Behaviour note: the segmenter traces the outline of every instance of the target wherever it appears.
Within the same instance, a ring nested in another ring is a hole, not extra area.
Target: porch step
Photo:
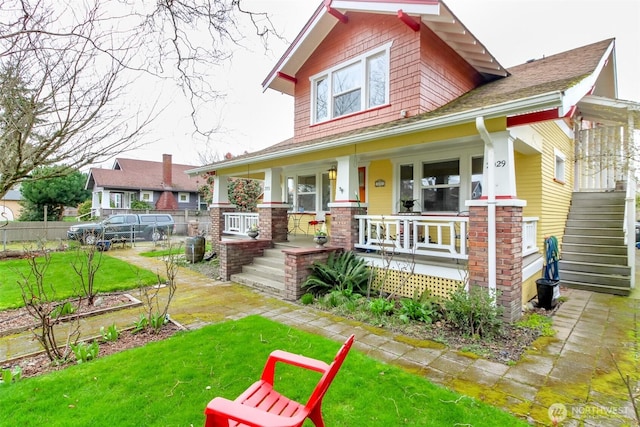
[[[624,240],[624,218],[625,192],[581,192],[573,194],[563,239],[559,269],[561,284],[573,288],[620,295],[629,295],[631,288],[631,269],[628,265],[627,250]]]
[[[279,247],[271,249],[266,249],[263,256],[254,258],[253,263],[242,267],[242,273],[231,275],[231,280],[276,297],[281,298],[285,298],[284,277],[284,255]]]

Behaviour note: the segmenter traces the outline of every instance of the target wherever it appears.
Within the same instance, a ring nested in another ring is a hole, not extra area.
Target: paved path
[[[640,305],[640,299],[619,297],[569,289],[564,295],[568,297],[554,317],[554,327],[557,331],[556,337],[539,341],[519,362],[511,366],[471,357],[435,345],[425,346],[384,330],[362,325],[305,307],[268,297],[236,284],[217,281],[188,269],[180,269],[178,276],[178,290],[170,311],[171,317],[191,330],[211,323],[255,314],[341,342],[352,332],[356,335],[355,348],[382,361],[399,365],[430,380],[508,411],[539,425],[550,425],[549,409],[564,420],[560,426],[614,426],[633,425],[633,410],[624,384],[613,360],[624,375],[630,375],[634,387],[638,386],[639,330],[636,314]],[[83,321],[83,336],[97,335],[100,327],[116,323],[120,328],[130,326],[140,313],[138,308],[99,316]],[[38,348],[27,332],[16,336],[0,338],[0,362]],[[163,275],[164,266],[161,261],[137,256],[137,250],[116,250],[109,254]]]

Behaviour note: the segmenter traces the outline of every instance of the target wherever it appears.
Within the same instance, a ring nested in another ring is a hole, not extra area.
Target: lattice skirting
[[[381,268],[373,267],[376,271],[376,278],[374,282],[374,287],[388,293],[393,293],[400,296],[411,298],[415,295],[421,295],[425,290],[429,290],[431,296],[437,296],[446,298],[460,286],[464,284],[462,280],[457,280],[407,272],[406,271],[390,270],[385,271]]]

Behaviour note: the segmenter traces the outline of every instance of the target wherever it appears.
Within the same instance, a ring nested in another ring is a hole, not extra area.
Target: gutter
[[[433,129],[467,123],[474,120],[478,117],[489,118],[497,117],[544,109],[561,107],[563,96],[562,91],[555,91],[514,101],[510,101],[488,107],[481,107],[463,112],[415,122],[386,129],[383,129],[362,134],[349,136],[324,143],[296,148],[291,148],[286,150],[287,157],[335,148],[382,138],[407,134]],[[192,176],[207,172],[244,165],[257,162],[266,161],[282,158],[285,151],[279,151],[273,153],[235,160],[231,160],[215,165],[209,165],[185,171],[188,175]]]
[[[496,208],[495,185],[495,171],[494,167],[495,161],[495,151],[493,141],[486,128],[484,117],[478,116],[476,119],[476,127],[481,137],[485,144],[487,156],[486,162],[487,166],[487,206],[488,210],[487,215],[488,231],[487,229],[488,247],[488,286],[490,293],[494,298],[494,303],[497,294],[496,279],[496,269],[497,265],[496,258]]]

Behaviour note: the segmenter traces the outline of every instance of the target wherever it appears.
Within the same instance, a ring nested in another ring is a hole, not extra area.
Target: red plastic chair
[[[340,368],[354,341],[354,335],[351,335],[341,347],[331,364],[318,360],[278,350],[271,353],[266,363],[260,380],[254,383],[234,401],[218,397],[209,402],[205,410],[206,419],[204,427],[238,427],[242,426],[263,427],[297,427],[302,426],[306,418],[310,419],[316,427],[325,427],[321,411],[322,400],[327,390]],[[296,402],[282,395],[274,389],[275,366],[278,361],[302,368],[312,370],[323,374],[305,405]]]
[[[310,229],[312,227],[314,228],[314,232],[317,231],[318,225],[323,224],[325,224],[326,220],[326,213],[324,212],[317,212],[314,220],[312,220],[308,221],[307,228],[307,233],[305,234],[309,235]]]

